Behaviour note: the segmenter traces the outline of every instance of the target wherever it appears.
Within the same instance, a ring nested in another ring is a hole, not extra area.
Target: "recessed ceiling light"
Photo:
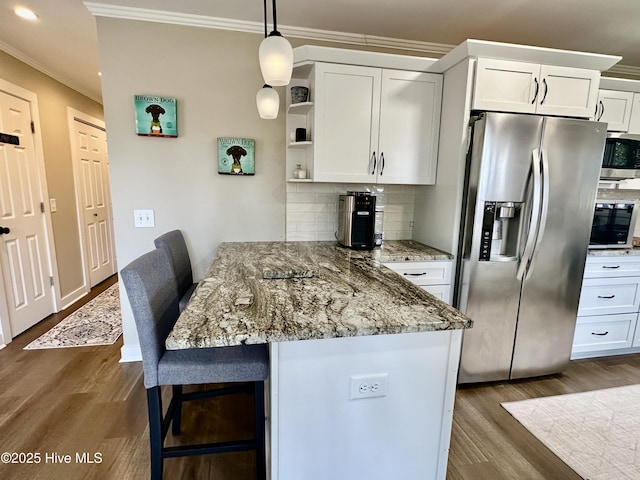
[[[16,14],[22,18],[29,20],[36,20],[39,18],[37,14],[31,10],[26,8],[18,7],[14,10]]]

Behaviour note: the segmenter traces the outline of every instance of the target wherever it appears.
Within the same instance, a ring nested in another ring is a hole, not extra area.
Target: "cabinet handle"
[[[601,333],[595,332],[590,333],[593,335],[600,336],[605,336],[609,333],[607,330],[606,332]]]
[[[373,163],[373,167],[371,173],[373,175],[375,174],[377,161],[376,157],[376,153],[375,150],[372,154]]]
[[[597,299],[598,298],[603,299],[611,299],[615,298],[615,295],[605,296],[598,295]]]
[[[616,269],[620,268],[620,265],[614,266],[609,266],[603,265],[602,268],[605,269]]]
[[[602,101],[599,102],[599,103],[601,107],[599,117],[598,115],[598,120],[599,120],[603,117],[605,109],[605,107]]]
[[[406,273],[406,272],[402,274],[406,276],[422,276],[427,274],[427,272],[417,273]]]
[[[539,83],[537,78],[534,78],[535,86],[535,91],[533,99],[532,98],[531,104],[534,104],[537,98],[539,91]]]
[[[380,176],[381,175],[382,175],[384,170],[385,164],[384,158],[384,154],[382,151],[380,156],[381,162]]]
[[[548,91],[548,85],[545,78],[544,80],[543,78],[543,83],[545,87],[545,89],[542,100],[541,99],[540,104],[541,106],[544,102],[546,98]]]

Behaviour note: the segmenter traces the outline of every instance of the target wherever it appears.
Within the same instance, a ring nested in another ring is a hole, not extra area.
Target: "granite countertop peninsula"
[[[455,309],[383,266],[381,262],[442,260],[451,259],[450,255],[411,241],[387,241],[383,247],[371,251],[353,250],[339,246],[334,242],[261,242],[223,243],[193,296],[165,342],[168,349],[190,348],[385,334],[409,333],[470,328],[473,322]]]

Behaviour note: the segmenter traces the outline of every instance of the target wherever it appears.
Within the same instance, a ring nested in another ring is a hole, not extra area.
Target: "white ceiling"
[[[352,39],[354,43],[374,43],[378,45],[394,45],[418,51],[443,52],[469,38],[623,56],[622,65],[636,67],[632,72],[640,74],[640,0],[396,0],[277,0],[278,29],[287,36]],[[95,19],[81,0],[0,0],[0,48],[95,100],[101,100]],[[219,23],[219,19],[230,19],[230,28],[259,32],[263,31],[263,0],[102,0],[87,3],[93,11],[99,10],[103,13],[112,8],[116,15],[147,19],[152,10],[176,13],[176,18],[196,20],[211,16]],[[27,6],[41,17],[35,22],[26,22],[13,14],[15,6]],[[212,25],[210,18],[203,24]]]

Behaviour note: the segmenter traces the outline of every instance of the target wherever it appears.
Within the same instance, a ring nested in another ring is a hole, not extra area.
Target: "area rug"
[[[113,344],[122,333],[122,325],[118,284],[114,284],[103,292],[71,314],[47,332],[26,346],[25,350],[105,345]]]
[[[501,403],[504,408],[563,461],[586,480],[640,480],[640,385],[625,386],[587,392]]]

